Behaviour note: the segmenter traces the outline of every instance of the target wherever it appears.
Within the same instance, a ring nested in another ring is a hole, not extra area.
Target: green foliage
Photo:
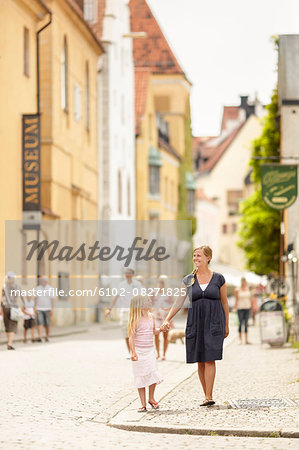
[[[251,178],[255,184],[255,191],[242,203],[240,208],[242,216],[240,223],[241,225],[239,234],[240,238],[238,245],[244,250],[246,259],[246,265],[248,269],[253,271],[258,274],[279,273],[280,241],[280,211],[271,208],[263,202],[261,191],[261,172],[260,165],[270,160],[256,160],[252,159],[250,164],[252,168]],[[252,146],[252,157],[256,157],[279,156],[280,138],[280,133],[277,126],[278,108],[278,97],[276,89],[271,97],[271,102],[267,107],[268,113],[264,120],[263,130],[260,137],[254,140]]]

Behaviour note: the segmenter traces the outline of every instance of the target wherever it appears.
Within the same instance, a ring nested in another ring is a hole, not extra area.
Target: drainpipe
[[[41,29],[37,31],[36,35],[37,49],[36,48],[37,54],[37,113],[40,114],[40,82],[39,63],[39,34],[52,23],[52,13],[49,11],[50,18],[48,23],[44,25]]]

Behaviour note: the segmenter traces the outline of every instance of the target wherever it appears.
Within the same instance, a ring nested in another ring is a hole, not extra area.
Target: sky
[[[151,8],[187,77],[192,82],[191,99],[192,131],[194,136],[211,136],[219,134],[223,108],[224,105],[239,105],[240,95],[248,95],[251,101],[257,96],[264,105],[270,102],[271,94],[277,83],[277,56],[271,36],[282,34],[299,34],[299,0],[146,0]]]

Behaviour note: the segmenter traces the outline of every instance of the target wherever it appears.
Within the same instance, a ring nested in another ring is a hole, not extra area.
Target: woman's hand
[[[131,356],[131,360],[134,361],[138,361],[138,356],[136,354],[132,354]]]
[[[229,327],[227,326],[225,330],[225,333],[224,338],[226,338],[229,334]]]
[[[170,325],[169,321],[165,320],[161,326],[160,329],[163,332],[165,332],[169,331]]]

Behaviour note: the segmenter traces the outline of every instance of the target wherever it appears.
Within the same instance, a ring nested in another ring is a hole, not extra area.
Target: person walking
[[[26,298],[28,299],[24,299],[24,306],[22,310],[24,314],[24,343],[27,343],[27,332],[30,328],[31,332],[31,341],[35,343],[35,316],[34,309],[35,303],[33,298]]]
[[[216,371],[215,360],[222,360],[223,352],[223,340],[229,335],[229,310],[226,291],[226,284],[223,275],[219,273],[213,272],[209,269],[209,264],[212,258],[212,250],[209,246],[203,245],[194,249],[193,254],[193,260],[195,267],[192,273],[184,277],[181,287],[181,295],[176,303],[169,312],[161,328],[161,331],[169,330],[171,320],[183,306],[186,296],[188,295],[190,303],[187,316],[186,333],[186,363],[198,363],[198,375],[205,395],[205,399],[200,406],[209,406],[215,404],[213,397],[213,389]]]
[[[137,388],[141,403],[141,406],[137,412],[146,412],[146,387],[149,387],[149,398],[148,402],[154,410],[159,408],[159,403],[155,400],[154,396],[156,385],[162,382],[163,380],[158,370],[154,345],[154,335],[160,334],[160,330],[155,328],[155,321],[153,316],[150,311],[152,304],[151,300],[147,297],[139,295],[132,298],[130,306],[128,326],[129,340],[133,370],[135,387]]]
[[[45,275],[40,278],[40,284],[37,288],[37,295],[35,299],[36,318],[38,330],[38,335],[37,342],[42,342],[42,336],[43,328],[44,326],[46,336],[44,341],[49,342],[49,337],[51,321],[51,318],[53,314],[55,298],[54,293],[54,288],[48,284],[48,279]]]
[[[24,304],[24,299],[20,294],[21,289],[16,283],[16,277],[14,272],[8,271],[5,278],[5,282],[2,291],[2,298],[1,302],[3,318],[5,329],[7,336],[7,350],[16,350],[13,346],[13,342],[15,335],[17,331],[17,326],[18,322],[14,320],[11,320],[11,308],[19,308],[18,298],[20,297]]]
[[[155,296],[153,300],[153,306],[152,310],[156,323],[157,327],[160,327],[164,321],[173,303],[173,298],[171,295],[167,295],[167,276],[162,274],[159,278],[159,290]],[[165,360],[168,346],[168,331],[163,332],[163,349],[162,360]],[[155,335],[155,343],[157,355],[157,359],[161,358],[160,357],[160,335],[159,333]],[[170,322],[170,327],[174,326]]]
[[[140,289],[142,288],[142,284],[134,278],[135,271],[131,268],[125,268],[125,279],[119,285],[118,289],[117,294],[112,300],[108,308],[105,313],[106,317],[109,317],[112,309],[115,305],[119,298],[120,316],[120,322],[122,330],[123,336],[125,340],[128,351],[130,352],[129,340],[128,329],[128,325],[130,306],[130,302],[133,297],[138,293],[140,293]]]
[[[235,295],[235,310],[237,311],[239,322],[239,344],[242,344],[242,329],[244,324],[245,344],[250,344],[248,340],[248,322],[252,305],[251,294],[247,283],[246,278],[242,277],[241,280],[241,287],[236,289],[234,293]]]

